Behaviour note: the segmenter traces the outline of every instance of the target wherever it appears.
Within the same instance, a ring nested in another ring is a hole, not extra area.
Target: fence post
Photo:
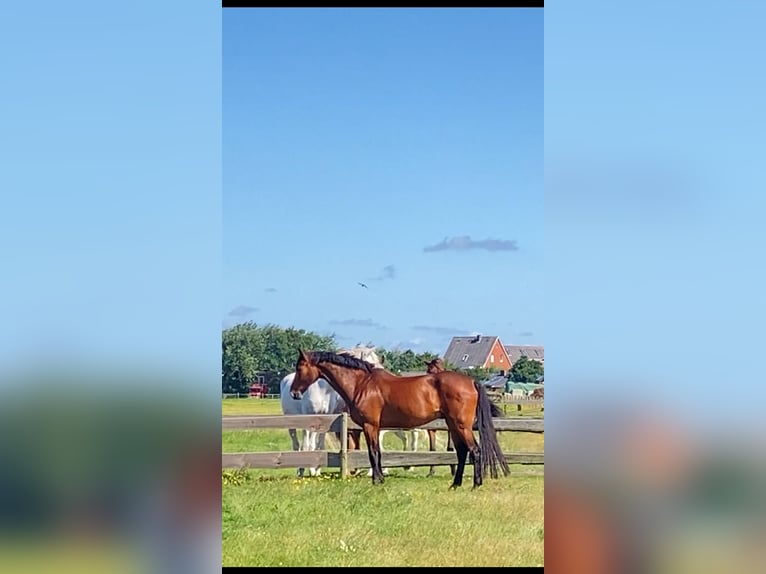
[[[349,477],[348,460],[348,413],[344,412],[343,411],[341,421],[340,451],[340,468],[341,478],[345,479]]]

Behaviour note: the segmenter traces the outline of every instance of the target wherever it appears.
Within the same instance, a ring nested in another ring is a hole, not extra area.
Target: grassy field
[[[542,565],[544,541],[544,482],[542,476],[517,475],[496,480],[488,479],[480,490],[471,491],[472,467],[467,466],[464,487],[457,491],[449,491],[449,467],[438,467],[436,477],[426,478],[427,467],[413,470],[391,469],[384,485],[373,488],[367,475],[341,480],[334,469],[325,469],[321,477],[297,479],[294,470],[251,470],[236,474],[233,481],[222,485],[223,565],[283,566],[447,566],[470,565],[493,566]],[[286,430],[223,431],[223,452],[290,450],[290,440]],[[223,414],[281,414],[278,400],[248,399],[226,399],[222,405]],[[498,435],[505,451],[543,451],[543,435],[504,432]],[[390,433],[385,436],[384,448],[401,450],[401,442]],[[338,448],[333,436],[328,437],[327,449]],[[513,471],[528,473],[531,467],[516,466]],[[427,441],[423,434],[418,449],[427,449]],[[446,433],[438,433],[441,445],[446,443]]]

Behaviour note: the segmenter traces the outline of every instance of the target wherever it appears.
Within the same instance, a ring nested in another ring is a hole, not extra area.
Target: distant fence
[[[507,414],[512,411],[521,412],[526,409],[531,409],[544,411],[544,400],[539,399],[521,398],[513,397],[515,398],[499,398],[493,401],[502,408],[504,414]]]
[[[252,396],[248,393],[222,393],[222,399],[239,398],[260,398],[262,397],[258,397]],[[273,399],[278,399],[282,396],[279,394],[265,394],[262,398]]]
[[[271,469],[292,468],[329,467],[340,468],[341,477],[348,477],[350,468],[370,468],[367,450],[348,450],[348,430],[361,428],[349,419],[347,412],[339,415],[284,415],[228,416],[222,418],[222,430],[282,429],[308,429],[318,432],[340,432],[340,448],[339,452],[325,451],[290,451],[222,453],[222,468],[266,468]],[[455,451],[383,451],[381,457],[381,462],[384,467],[435,466],[457,464]],[[500,432],[521,432],[544,433],[544,421],[540,418],[493,418],[495,429]],[[504,453],[509,464],[544,465],[544,452]],[[415,428],[447,431],[448,427],[442,418]]]

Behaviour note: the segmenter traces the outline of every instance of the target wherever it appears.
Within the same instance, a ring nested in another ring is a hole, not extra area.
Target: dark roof
[[[473,367],[476,368],[481,367],[486,361],[498,337],[494,336],[459,336],[453,337],[447,350],[444,355],[444,360],[455,365],[459,368]]]
[[[499,375],[491,378],[487,380],[483,381],[483,383],[486,387],[493,388],[500,388],[504,389],[506,385],[507,380],[508,380],[506,376]]]
[[[536,360],[544,363],[544,346],[535,346],[503,345],[513,365],[521,356],[525,356],[532,360]]]

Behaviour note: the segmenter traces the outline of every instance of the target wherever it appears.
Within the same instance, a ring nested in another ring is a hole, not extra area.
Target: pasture
[[[534,566],[543,564],[544,532],[544,476],[519,465],[511,465],[514,475],[496,480],[487,479],[481,489],[472,492],[470,482],[457,491],[449,491],[449,466],[438,466],[435,477],[426,478],[427,466],[408,471],[400,468],[391,469],[384,485],[374,486],[364,472],[347,480],[340,479],[336,469],[324,469],[321,477],[296,479],[294,469],[227,471],[222,486],[222,519],[223,565],[281,566]],[[248,431],[222,431],[222,451],[230,452],[291,450],[287,430],[267,429]],[[223,399],[222,415],[282,414],[278,399]],[[504,451],[535,452],[543,451],[543,434],[503,432],[497,434]],[[402,450],[401,442],[391,432],[385,436],[384,450]],[[540,410],[515,412],[513,416],[541,416]],[[446,433],[437,433],[440,451],[446,447]],[[327,449],[338,449],[336,438],[328,434]],[[420,433],[419,450],[427,449],[426,433]]]

